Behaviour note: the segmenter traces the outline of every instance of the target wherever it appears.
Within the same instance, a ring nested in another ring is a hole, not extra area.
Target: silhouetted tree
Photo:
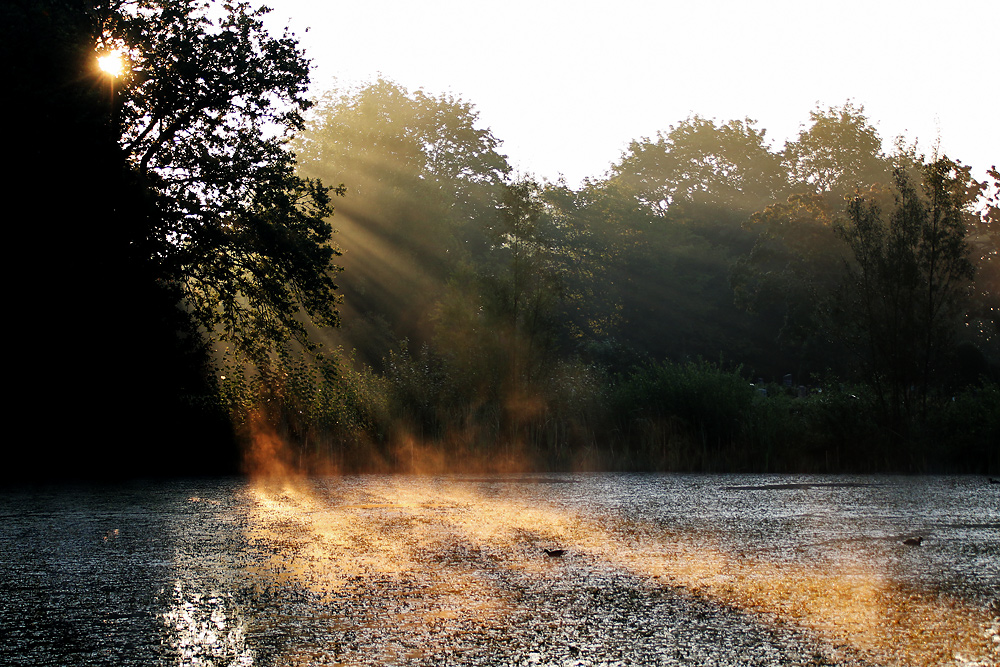
[[[843,260],[847,249],[835,233],[835,220],[844,212],[848,199],[860,190],[891,180],[888,163],[882,152],[882,139],[859,107],[850,104],[810,112],[811,125],[802,129],[794,141],[786,142],[782,157],[794,195],[778,198],[750,216],[743,226],[756,236],[752,250],[736,260],[730,278],[738,304],[763,320],[782,349],[793,353],[798,375],[839,367],[838,339],[831,335],[829,317],[830,302],[842,279]]]
[[[307,343],[303,313],[322,326],[338,323],[332,229],[326,219],[332,212],[329,191],[318,182],[297,177],[287,140],[303,126],[302,114],[307,108],[308,64],[293,34],[271,37],[261,22],[267,8],[253,10],[248,3],[200,4],[185,0],[121,2],[105,7],[95,45],[102,49],[118,48],[128,62],[128,71],[115,86],[115,123],[124,157],[139,181],[155,201],[156,219],[131,227],[128,242],[141,261],[151,263],[158,279],[176,283],[192,316],[207,331],[232,342],[237,349],[260,361],[271,347],[291,337]]]
[[[31,425],[33,450],[42,456],[36,476],[52,471],[73,475],[193,473],[232,468],[234,458],[224,414],[218,408],[206,335],[221,334],[252,355],[304,329],[299,318],[302,305],[322,322],[335,321],[328,193],[318,184],[297,179],[281,134],[299,127],[308,68],[292,37],[270,38],[247,4],[215,5],[178,0],[121,2],[63,0],[13,1],[2,8],[5,85],[15,104],[3,105],[12,153],[22,160],[23,173],[11,217],[18,221],[6,247],[30,260],[18,279],[24,286],[12,307],[24,315],[24,336],[34,353],[20,358],[11,372],[23,381],[21,418]],[[121,78],[99,71],[97,57],[109,49],[119,49],[129,64]]]
[[[847,207],[847,220],[838,230],[853,255],[843,293],[843,312],[858,352],[866,364],[870,380],[891,422],[901,436],[915,408],[925,408],[931,378],[939,371],[952,343],[968,286],[974,275],[967,239],[967,221],[980,186],[970,178],[968,169],[944,157],[919,167],[912,175],[903,164],[895,170],[892,206],[882,203],[887,192],[878,189],[856,196]]]

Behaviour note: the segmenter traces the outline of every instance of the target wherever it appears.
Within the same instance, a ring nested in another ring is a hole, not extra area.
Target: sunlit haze
[[[273,0],[269,24],[273,30],[291,27],[314,62],[314,91],[330,88],[335,77],[343,84],[368,82],[380,74],[412,90],[456,94],[476,105],[482,123],[504,142],[502,149],[519,171],[554,180],[563,174],[571,186],[586,177],[600,177],[633,139],[654,135],[694,113],[723,121],[748,117],[757,120],[778,149],[808,121],[811,109],[853,103],[863,106],[890,149],[899,135],[930,155],[939,139],[941,152],[972,166],[978,177],[1000,160],[1000,135],[990,127],[1000,93],[992,80],[1000,2],[981,0],[952,4],[920,0],[846,0],[836,5],[783,0],[761,4],[729,0],[652,3],[628,0],[616,3],[511,0],[504,3],[475,3],[441,0],[418,3],[389,0],[345,4],[300,0]]]

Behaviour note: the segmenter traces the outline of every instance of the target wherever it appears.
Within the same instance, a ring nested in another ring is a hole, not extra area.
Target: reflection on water
[[[227,609],[226,597],[208,596],[201,592],[187,591],[181,581],[176,581],[170,606],[161,616],[166,626],[168,639],[164,644],[182,665],[211,665],[220,662],[227,665],[240,666],[254,664],[253,653],[246,643],[244,620]]]
[[[617,572],[690,593],[772,622],[791,623],[824,642],[824,659],[836,660],[851,655],[878,662],[924,665],[996,663],[1000,648],[997,613],[988,604],[997,591],[1000,524],[982,523],[981,535],[991,541],[993,557],[977,580],[963,580],[956,591],[946,541],[955,539],[947,524],[935,526],[926,512],[913,514],[905,491],[901,503],[877,513],[858,501],[886,495],[881,487],[724,488],[713,478],[690,479],[681,489],[663,487],[677,478],[647,477],[582,478],[576,485],[518,484],[426,478],[380,478],[355,487],[339,481],[335,489],[309,481],[253,487],[259,513],[252,514],[255,539],[282,546],[275,553],[281,575],[326,598],[360,577],[398,578],[420,589],[419,597],[380,582],[377,591],[408,599],[401,615],[382,620],[390,627],[430,623],[445,609],[461,609],[479,618],[510,625],[518,610],[515,592],[570,568],[580,584]],[[902,544],[903,529],[926,532],[928,541],[919,550]],[[543,547],[566,547],[565,563],[544,557]],[[777,491],[794,491],[796,496],[776,496]],[[924,586],[937,575],[939,586]]]
[[[214,483],[0,495],[0,566],[12,575],[0,584],[0,664],[164,664],[168,665],[494,665],[703,664],[736,665],[1000,665],[1000,492],[976,478],[813,478],[607,474],[493,478],[373,476]],[[920,535],[923,546],[904,546],[903,538]],[[561,557],[546,556],[545,549],[565,549]]]

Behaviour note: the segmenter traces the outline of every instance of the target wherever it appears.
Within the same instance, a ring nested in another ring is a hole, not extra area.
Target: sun
[[[97,58],[98,67],[101,71],[110,76],[117,78],[122,76],[126,71],[126,64],[123,56],[121,52],[117,50],[112,50]]]

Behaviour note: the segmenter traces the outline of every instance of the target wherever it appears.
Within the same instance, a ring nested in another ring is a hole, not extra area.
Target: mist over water
[[[854,477],[562,474],[557,475],[292,477],[258,481],[222,480],[0,494],[0,563],[6,576],[0,586],[0,664],[239,665],[420,665],[445,664],[996,665],[1000,656],[1000,491],[980,477]],[[924,538],[919,548],[901,544],[914,535]],[[543,549],[565,549],[563,556],[547,556]]]

